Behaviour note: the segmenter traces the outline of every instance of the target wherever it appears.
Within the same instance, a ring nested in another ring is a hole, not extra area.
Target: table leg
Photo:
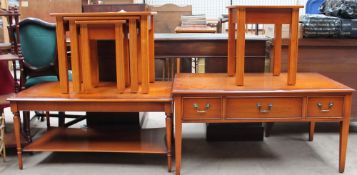
[[[181,165],[182,144],[182,122],[181,117],[182,119],[181,112],[182,107],[181,102],[181,98],[179,97],[175,97],[175,149],[176,171],[176,175],[180,175]]]
[[[288,68],[288,85],[295,85],[296,83],[297,62],[298,56],[298,31],[299,9],[294,9],[292,12],[292,17],[290,27],[290,38],[289,49]]]
[[[235,23],[233,13],[233,9],[229,9],[229,16],[228,23],[229,27],[228,28],[228,53],[227,64],[227,68],[228,76],[233,76],[235,71],[235,34]]]
[[[282,44],[282,24],[275,24],[274,33],[275,33],[274,42],[274,49],[273,66],[273,75],[275,76],[279,76],[281,72],[281,62]]]
[[[314,137],[315,128],[316,124],[316,122],[310,122],[309,125],[309,141],[313,141]]]
[[[346,155],[348,140],[349,128],[350,123],[351,105],[351,95],[347,96],[346,95],[344,102],[344,120],[340,122],[340,132],[339,157],[339,172],[342,173],[344,172],[345,168]]]
[[[151,83],[155,82],[155,58],[154,35],[154,15],[151,15],[150,18],[150,23],[149,40],[149,75],[149,80]]]
[[[172,113],[166,113],[166,139],[167,151],[168,167],[168,172],[171,172],[172,170]]]
[[[123,25],[121,24],[116,24],[115,27],[115,35],[116,58],[116,68],[117,88],[120,93],[124,93],[125,89],[125,67],[124,42]]]
[[[21,139],[20,122],[20,116],[19,111],[13,111],[14,117],[13,115],[14,125],[14,130],[16,143],[18,159],[18,163],[19,169],[23,169],[22,152],[21,143]]]
[[[130,84],[132,94],[137,92],[139,88],[138,81],[138,66],[137,60],[138,62],[137,55],[137,33],[136,20],[131,19],[130,21],[129,19],[129,39],[130,37],[129,44],[129,48],[130,70],[130,79],[131,77]]]
[[[70,36],[71,42],[70,44],[71,48],[71,61],[72,73],[72,77],[73,91],[77,93],[79,93],[81,89],[81,85],[80,68],[81,65],[80,60],[79,53],[78,40],[77,27],[74,20],[69,22],[70,24],[69,28],[70,32]]]
[[[241,86],[245,85],[244,84],[244,80],[245,52],[245,29],[246,17],[246,13],[245,9],[238,9],[237,15],[238,23],[238,25],[236,47],[236,85]]]
[[[142,15],[140,22],[141,42],[141,51],[142,63],[142,67],[140,68],[142,72],[142,78],[141,89],[141,93],[145,94],[149,93],[149,75],[150,77],[149,68],[150,65],[149,60],[149,27],[148,29],[149,24],[148,17],[143,17]]]
[[[57,17],[56,20],[56,33],[57,41],[58,57],[59,75],[61,92],[64,93],[68,93],[69,91],[68,69],[68,64],[67,60],[65,32],[64,26],[64,22],[62,17]]]
[[[92,79],[93,81],[92,74],[92,63],[90,60],[90,46],[88,32],[88,27],[86,24],[82,24],[80,27],[80,31],[81,33],[80,37],[81,37],[80,41],[81,45],[81,55],[82,67],[83,74],[82,72],[83,80],[83,88],[84,92],[88,92],[93,86],[93,84]]]

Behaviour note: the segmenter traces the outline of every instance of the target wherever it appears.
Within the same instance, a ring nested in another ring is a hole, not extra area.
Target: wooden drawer
[[[187,98],[183,98],[183,110],[184,108],[183,115],[183,119],[220,119],[222,115],[221,100],[220,96],[216,98],[212,97],[196,97],[198,98],[192,97],[185,97]]]
[[[261,98],[240,98],[228,97],[226,100],[226,117],[224,117],[228,119],[249,118],[302,118],[302,98],[296,97],[282,97],[273,98],[268,97],[266,98],[259,97]]]
[[[308,117],[331,117],[338,118],[343,117],[343,106],[344,98],[342,97],[309,97],[308,100],[308,114],[307,112]]]

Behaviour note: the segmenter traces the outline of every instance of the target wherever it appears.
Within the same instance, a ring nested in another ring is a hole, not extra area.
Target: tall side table
[[[295,85],[296,80],[298,49],[298,32],[299,10],[302,6],[254,6],[237,5],[233,6],[229,6],[229,28],[228,51],[228,75],[231,76],[236,75],[236,85],[240,86],[244,85],[245,40],[245,28],[246,24],[275,24],[275,43],[273,63],[273,75],[276,76],[280,75],[281,67],[281,46],[282,28],[282,24],[290,24],[289,58],[288,71],[288,78],[287,76],[288,85]]]

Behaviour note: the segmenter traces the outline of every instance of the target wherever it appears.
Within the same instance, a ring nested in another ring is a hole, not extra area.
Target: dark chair
[[[50,82],[56,82],[60,79],[58,78],[57,59],[56,27],[55,24],[45,22],[39,19],[33,18],[27,18],[19,22],[19,43],[17,43],[18,49],[18,54],[23,60],[20,65],[21,67],[20,85],[21,89],[29,88],[38,84]],[[50,127],[49,117],[59,117],[59,127],[65,127],[75,123],[76,122],[71,121],[69,125],[65,123],[65,117],[73,117],[78,118],[78,116],[71,116],[69,115],[65,116],[64,112],[60,112],[59,115],[51,115],[47,111],[45,115],[47,119],[47,127]],[[36,111],[36,115],[43,118],[44,114]],[[29,117],[29,112],[24,112],[24,119]],[[11,35],[14,37],[14,41],[18,41],[15,34]],[[16,27],[17,26],[13,26],[11,31],[15,31]],[[71,70],[69,73],[69,78],[71,81]],[[28,136],[30,131],[25,131]],[[31,137],[26,139],[31,140]],[[84,119],[82,117],[79,121]],[[29,128],[28,126],[23,128]]]
[[[19,29],[20,43],[18,43],[19,49],[19,56],[24,58],[23,60],[20,85],[22,89],[28,88],[37,84],[48,82],[54,82],[58,81],[58,73],[56,63],[57,52],[56,49],[56,29],[55,25],[38,19],[32,18],[27,18],[19,23]]]

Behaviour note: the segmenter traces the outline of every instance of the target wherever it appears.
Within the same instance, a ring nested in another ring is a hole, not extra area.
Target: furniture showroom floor
[[[316,134],[313,142],[308,142],[308,123],[286,123],[274,125],[270,138],[265,138],[264,142],[206,142],[205,137],[205,126],[202,124],[183,124],[183,168],[181,173],[185,175],[228,175],[245,174],[256,175],[300,175],[304,174],[313,175],[338,175],[338,127],[336,124],[322,123],[318,123],[316,129]],[[18,175],[22,174],[31,175],[54,175],[58,174],[63,175],[71,175],[76,174],[95,175],[99,174],[106,175],[117,174],[134,175],[159,175],[157,174],[167,175],[167,162],[165,156],[155,155],[121,154],[93,153],[44,153],[24,154],[24,170],[19,170],[15,150],[9,152],[9,154],[6,162],[0,161],[0,174],[5,175]],[[357,123],[352,122],[350,132],[345,175],[357,175],[357,170]],[[164,127],[164,113],[149,113],[147,122],[144,123],[144,127]],[[33,128],[45,128],[45,122],[40,122],[34,117],[31,122]],[[5,111],[7,122],[11,122],[12,116],[8,107]],[[52,119],[50,124],[56,126],[56,120]],[[83,127],[85,123],[81,123],[75,126]]]

